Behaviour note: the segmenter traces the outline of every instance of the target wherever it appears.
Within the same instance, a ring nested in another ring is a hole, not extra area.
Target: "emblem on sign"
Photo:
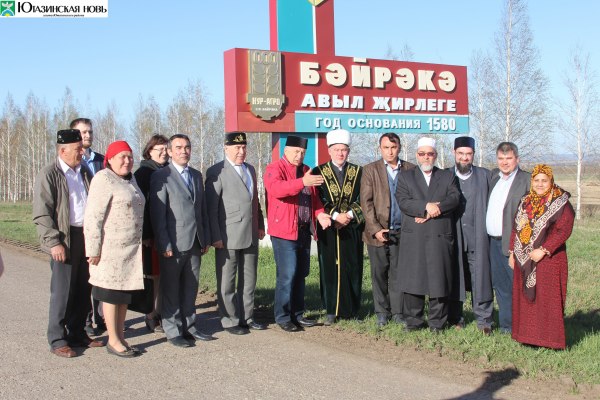
[[[315,7],[320,5],[321,4],[327,0],[308,0],[310,4],[311,3],[314,7],[315,5]]]
[[[249,50],[249,76],[250,88],[247,97],[251,113],[263,120],[268,121],[278,116],[283,112],[283,108],[285,101],[285,97],[282,92],[281,52],[254,50]]]

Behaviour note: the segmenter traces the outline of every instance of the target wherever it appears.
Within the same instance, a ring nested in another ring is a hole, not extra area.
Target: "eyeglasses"
[[[152,148],[151,151],[158,151],[160,153],[166,152],[168,150],[164,147],[159,147],[161,148]]]
[[[419,152],[416,154],[420,157],[424,157],[426,156],[430,157],[433,157],[437,154],[434,152]]]

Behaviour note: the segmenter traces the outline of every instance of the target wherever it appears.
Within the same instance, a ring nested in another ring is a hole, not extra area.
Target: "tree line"
[[[521,158],[529,164],[539,161],[550,162],[553,149],[572,155],[577,164],[576,181],[576,211],[579,217],[585,162],[597,156],[600,123],[596,116],[600,110],[596,74],[591,65],[589,54],[576,45],[569,56],[561,84],[568,94],[562,99],[553,99],[549,92],[549,80],[539,66],[539,52],[530,29],[526,0],[505,0],[498,28],[488,49],[475,50],[468,68],[470,135],[476,139],[476,165],[493,167],[496,144],[509,140],[519,146]],[[191,137],[193,148],[192,165],[202,171],[223,158],[224,106],[210,101],[200,79],[188,82],[163,110],[152,95],[139,96],[130,125],[126,126],[117,104],[113,101],[102,112],[82,113],[83,108],[68,86],[53,110],[31,91],[20,106],[9,92],[6,96],[0,117],[0,201],[31,201],[35,176],[42,166],[55,157],[55,133],[77,117],[90,117],[94,124],[94,150],[103,153],[109,143],[117,139],[127,139],[138,156],[151,135],[158,133],[168,137],[175,133],[186,133]],[[262,185],[262,173],[271,156],[271,133],[250,135],[248,161],[257,167],[259,185]],[[376,134],[353,134],[352,162],[363,164],[379,157]],[[438,165],[443,168],[453,165],[452,146],[454,135],[434,135],[438,141]],[[401,137],[403,146],[401,157],[412,161],[418,136],[404,133]],[[404,45],[397,55],[390,46],[385,58],[397,60],[414,61],[414,54],[408,45]],[[565,143],[552,143],[557,130]]]

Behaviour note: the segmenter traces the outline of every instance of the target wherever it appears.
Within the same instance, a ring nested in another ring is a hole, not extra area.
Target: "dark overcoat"
[[[487,202],[490,179],[490,171],[484,168],[472,166],[472,175],[468,178],[473,180],[472,185],[474,189],[473,198],[470,200],[474,209],[474,232],[464,232],[460,215],[464,207],[458,207],[456,215],[457,249],[458,271],[456,287],[460,290],[452,296],[457,300],[465,302],[466,292],[466,287],[471,286],[468,280],[465,286],[465,265],[468,272],[468,261],[464,255],[464,244],[463,237],[467,234],[472,235],[475,239],[475,248],[470,250],[475,250],[475,263],[474,270],[470,270],[470,274],[474,276],[475,286],[472,291],[476,303],[488,302],[493,300],[493,292],[491,278],[491,273],[489,255],[489,240],[486,227]],[[455,167],[449,169],[454,175],[456,172]],[[461,193],[461,203],[464,199]]]
[[[421,170],[417,168],[403,172],[399,177],[396,193],[398,203],[404,216],[401,230],[400,247],[399,272],[402,277],[401,284],[401,291],[417,295],[427,295],[434,298],[450,296],[451,292],[452,282],[456,267],[455,254],[455,227],[453,213],[459,204],[460,194],[455,175],[451,172],[434,167],[429,187]],[[439,202],[439,207],[442,214],[421,224],[415,223],[415,217],[425,218],[426,214],[426,204],[431,202]]]

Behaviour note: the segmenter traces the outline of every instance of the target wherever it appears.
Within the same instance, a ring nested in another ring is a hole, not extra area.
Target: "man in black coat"
[[[447,170],[442,170],[434,166],[437,156],[434,138],[421,138],[418,142],[416,158],[419,167],[402,173],[399,177],[396,194],[400,208],[404,216],[401,231],[399,272],[402,277],[400,287],[404,294],[404,312],[407,332],[425,327],[424,312],[425,296],[429,296],[429,311],[428,324],[431,332],[440,332],[445,326],[448,315],[448,296],[450,295],[455,267],[455,232],[453,214],[459,203],[460,194],[455,175]]]
[[[493,318],[493,295],[489,257],[489,241],[487,233],[485,220],[487,208],[487,200],[490,177],[490,170],[472,165],[475,153],[475,141],[472,137],[464,136],[455,139],[453,153],[455,157],[455,166],[449,169],[457,178],[461,193],[460,204],[455,213],[457,237],[457,251],[458,273],[455,277],[454,292],[450,302],[449,323],[459,329],[464,328],[463,309],[467,289],[472,292],[472,307],[478,329],[487,336],[491,333]]]
[[[87,118],[77,118],[70,122],[70,129],[76,129],[80,131],[84,153],[82,159],[82,164],[86,165],[93,176],[99,171],[104,168],[104,155],[92,151],[91,147],[93,143],[93,128],[92,121]],[[92,297],[91,300],[92,308],[87,318],[85,329],[88,335],[95,336],[99,335],[106,331],[106,325],[103,317],[100,311],[100,302]],[[94,322],[97,328],[92,327]]]

